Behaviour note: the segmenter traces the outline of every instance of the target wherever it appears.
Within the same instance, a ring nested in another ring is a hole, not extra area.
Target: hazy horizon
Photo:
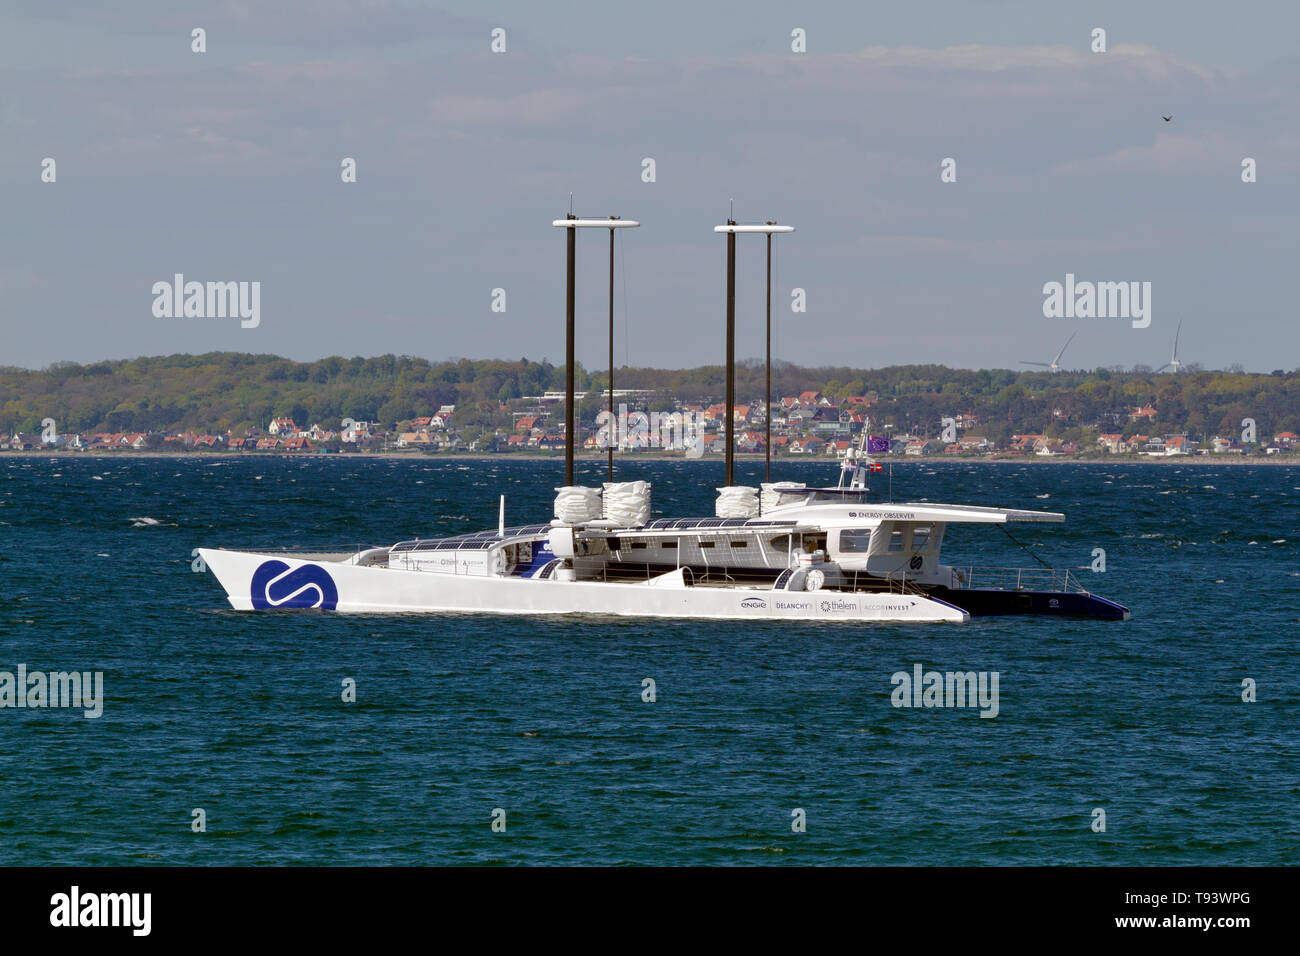
[[[786,369],[807,372],[827,371],[880,372],[903,367],[943,367],[954,371],[1075,376],[1093,376],[1100,372],[1122,375],[1183,375],[1200,373],[1257,375],[1296,374],[1300,367],[1253,370],[1237,365],[1216,368],[1189,361],[1176,373],[1170,370],[1160,371],[1154,365],[1073,367],[1064,362],[1056,374],[1046,369],[1026,366],[959,366],[921,362],[902,362],[885,365],[801,364],[773,357],[773,374]],[[516,363],[522,360],[537,363],[549,362],[554,368],[563,368],[563,360],[503,355],[466,356],[452,355],[437,357],[407,353],[332,354],[309,359],[299,359],[274,353],[214,350],[215,354],[238,354],[307,364],[329,358],[350,359],[372,359],[388,354],[398,357],[425,361],[433,365],[463,361]],[[87,367],[106,362],[154,361],[179,355],[197,357],[207,353],[190,352],[111,357],[71,363]],[[616,372],[621,369],[642,372],[666,371],[677,372],[723,367],[725,363],[721,360],[689,366],[616,365]],[[0,365],[0,370],[15,369],[25,372],[46,373],[71,360],[57,360],[42,367]],[[579,358],[576,365],[588,375],[603,375],[608,366],[607,361],[588,364]],[[753,369],[763,367],[763,357],[737,355],[737,366]],[[778,382],[773,380],[773,396],[776,400]]]

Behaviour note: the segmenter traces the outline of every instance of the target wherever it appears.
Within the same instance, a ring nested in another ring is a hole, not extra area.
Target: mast
[[[772,220],[761,224],[741,225],[729,217],[725,225],[715,226],[713,231],[727,234],[727,267],[726,392],[726,458],[725,465],[727,486],[734,484],[734,416],[735,330],[735,243],[737,233],[766,234],[768,250],[767,295],[767,332],[766,375],[767,428],[766,473],[770,482],[771,352],[771,240],[774,233],[793,233],[794,227],[778,225]]]
[[[767,287],[766,294],[766,339],[765,362],[766,373],[765,392],[765,481],[771,483],[771,285],[772,263],[772,233],[766,233],[766,244]],[[769,220],[768,225],[774,224]]]
[[[566,416],[565,457],[565,485],[574,485],[574,458],[576,437],[575,418],[575,296],[576,230],[580,228],[608,228],[610,232],[610,390],[609,394],[611,417],[613,409],[613,236],[615,228],[631,228],[639,226],[639,222],[612,216],[607,219],[580,219],[570,212],[565,219],[553,220],[552,226],[566,229],[567,266],[566,271],[566,365],[565,388]],[[609,455],[609,472],[612,480],[613,448],[611,444]],[[611,420],[610,427],[616,429],[615,423]]]
[[[735,347],[735,270],[736,236],[733,230],[727,233],[726,318],[725,423],[725,486],[729,487],[734,484],[734,371]],[[728,219],[728,225],[735,226],[734,220]]]
[[[614,395],[614,255],[615,229],[611,226],[609,230],[609,294],[608,298],[609,314],[609,333],[608,338],[609,356],[608,407],[610,422],[615,421]],[[608,449],[608,481],[612,484],[614,477],[614,443],[610,441]]]
[[[566,235],[567,257],[566,286],[566,324],[565,433],[565,486],[572,486],[574,481],[575,411],[575,285],[576,229],[570,228]],[[571,212],[566,220],[576,220]]]

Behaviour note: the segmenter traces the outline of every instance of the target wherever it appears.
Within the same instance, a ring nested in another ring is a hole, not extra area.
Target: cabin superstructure
[[[1065,517],[1060,513],[935,503],[868,503],[863,489],[807,489],[791,493],[797,500],[759,518],[657,518],[636,527],[611,527],[609,522],[573,525],[538,524],[434,539],[402,541],[387,549],[386,559],[370,559],[394,569],[466,576],[609,583],[649,583],[666,578],[681,580],[684,587],[746,587],[772,591],[897,593],[936,596],[973,614],[1041,612],[1124,618],[1126,610],[1087,592],[1069,572],[1024,568],[996,569],[944,564],[940,553],[948,524],[1060,523]]]

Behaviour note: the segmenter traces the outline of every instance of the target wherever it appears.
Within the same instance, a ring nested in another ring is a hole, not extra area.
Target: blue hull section
[[[1082,592],[1066,592],[982,589],[959,589],[937,588],[927,592],[932,596],[966,610],[973,617],[1020,614],[1051,615],[1109,620],[1126,620],[1130,618],[1130,611],[1123,606],[1093,594]]]

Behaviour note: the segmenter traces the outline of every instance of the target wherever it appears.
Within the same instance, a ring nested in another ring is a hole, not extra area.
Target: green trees
[[[513,418],[499,411],[502,404],[564,388],[564,367],[526,359],[430,361],[413,356],[329,357],[313,362],[297,362],[274,355],[207,353],[97,362],[92,364],[60,363],[40,371],[0,367],[0,433],[38,431],[42,418],[54,417],[62,434],[107,431],[219,431],[264,428],[273,417],[291,417],[300,424],[336,427],[342,417],[388,423],[436,413],[442,405],[457,405],[456,426],[509,427]],[[1204,370],[1162,375],[1105,369],[1090,373],[951,369],[934,365],[859,369],[848,367],[803,368],[781,362],[773,371],[773,399],[816,390],[837,398],[877,392],[879,400],[868,412],[873,422],[937,433],[940,419],[972,412],[980,422],[973,431],[992,439],[1019,432],[1042,433],[1054,422],[1056,434],[1074,434],[1077,428],[1130,434],[1140,426],[1128,417],[1135,408],[1153,402],[1158,412],[1155,422],[1142,422],[1139,429],[1163,434],[1184,432],[1198,439],[1241,434],[1243,417],[1253,419],[1262,442],[1281,430],[1300,431],[1300,371],[1253,374]],[[723,369],[716,365],[676,370],[622,368],[616,371],[617,387],[654,390],[648,407],[665,412],[682,403],[719,402],[723,397]],[[597,391],[579,408],[584,425],[605,405],[606,372],[576,367],[577,388]],[[751,359],[737,369],[737,396],[741,405],[762,400],[764,365]]]

